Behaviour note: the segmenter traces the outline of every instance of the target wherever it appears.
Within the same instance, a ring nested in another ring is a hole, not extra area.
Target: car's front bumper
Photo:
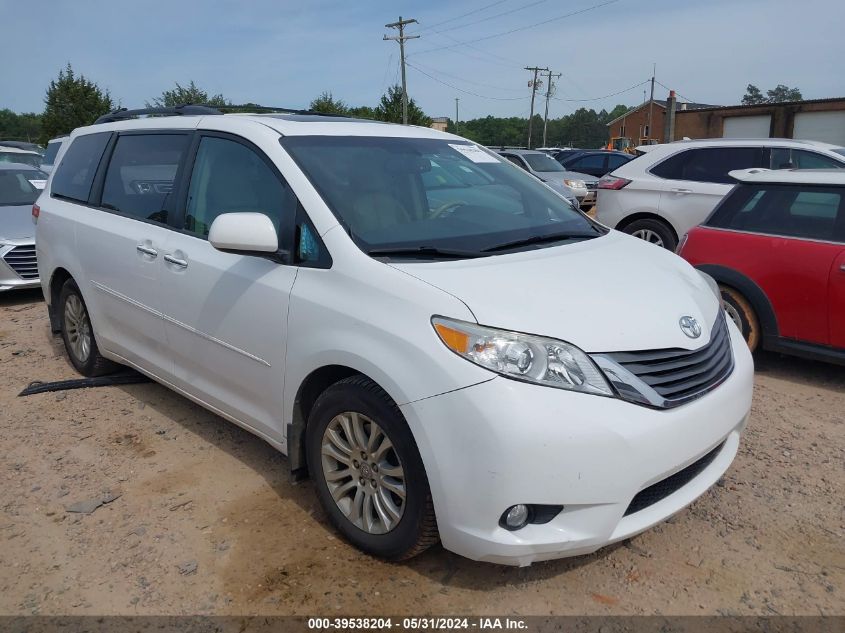
[[[0,291],[40,287],[40,282],[38,274],[34,240],[5,240],[0,242]]]
[[[616,399],[577,393],[500,378],[400,407],[411,425],[426,467],[443,544],[447,549],[472,559],[522,566],[536,561],[590,553],[603,546],[630,537],[673,515],[701,495],[721,477],[736,455],[740,434],[748,419],[753,385],[753,365],[748,349],[733,325],[730,326],[735,368],[724,384],[697,400],[675,409],[655,410]],[[645,509],[623,516],[637,493],[691,465],[721,444],[712,461],[689,482]],[[565,507],[552,521],[509,532],[498,524],[504,510],[517,503],[561,505]]]

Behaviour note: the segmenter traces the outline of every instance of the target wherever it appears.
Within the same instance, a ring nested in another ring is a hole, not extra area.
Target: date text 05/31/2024
[[[523,630],[528,628],[526,622],[520,618],[479,617],[475,618],[457,617],[405,617],[400,620],[388,617],[378,617],[322,618],[317,617],[308,619],[307,624],[309,630],[378,630],[395,628],[401,630],[452,630],[456,629],[473,630]]]

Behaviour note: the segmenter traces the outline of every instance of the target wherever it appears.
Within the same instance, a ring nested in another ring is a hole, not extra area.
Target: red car
[[[739,182],[702,225],[691,230],[679,245],[678,253],[698,269],[711,275],[719,284],[728,314],[740,329],[752,351],[758,347],[780,352],[845,364],[845,170],[772,170],[751,169],[730,172]]]

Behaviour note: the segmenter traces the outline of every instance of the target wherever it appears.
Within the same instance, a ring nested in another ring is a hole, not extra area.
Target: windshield
[[[16,163],[29,165],[37,167],[40,166],[41,161],[41,157],[38,153],[0,151],[0,162],[9,163]]]
[[[48,143],[47,149],[43,158],[42,163],[50,165],[54,164],[56,156],[58,152],[62,145],[61,141]]]
[[[834,152],[839,154],[845,156],[845,148],[838,148],[833,150]]]
[[[586,238],[604,234],[603,230],[530,175],[473,144],[436,139],[368,137],[288,136],[280,141],[305,173],[342,224],[365,252],[410,249],[422,249],[429,252],[450,250],[453,257],[458,253],[475,254],[519,241],[565,234]],[[532,249],[543,245],[531,244]]]
[[[35,202],[47,177],[45,173],[35,170],[11,169],[0,169],[0,206],[7,206],[30,205]]]
[[[560,164],[553,158],[546,154],[537,153],[535,154],[522,154],[522,156],[528,163],[533,170],[539,172],[560,172],[564,170]]]

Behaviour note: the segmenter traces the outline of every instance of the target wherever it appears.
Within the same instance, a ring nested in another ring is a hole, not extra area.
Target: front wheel
[[[677,241],[671,228],[663,222],[655,219],[642,219],[632,222],[623,228],[624,232],[648,242],[667,249],[674,252],[677,245]]]
[[[754,352],[759,345],[760,337],[760,330],[759,319],[749,301],[738,291],[731,287],[719,284],[719,286],[727,314],[735,324],[742,334],[750,350]]]
[[[439,540],[427,477],[413,437],[398,407],[378,385],[362,376],[345,379],[329,387],[318,399],[309,416],[306,432],[306,451],[309,471],[315,483],[318,496],[333,525],[353,544],[369,554],[391,560],[403,560],[417,555]]]

